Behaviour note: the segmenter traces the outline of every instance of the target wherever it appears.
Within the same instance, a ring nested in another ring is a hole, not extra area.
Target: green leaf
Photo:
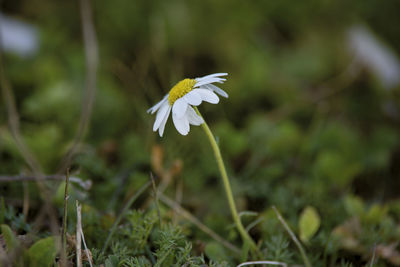
[[[343,187],[349,184],[356,176],[361,170],[361,166],[357,159],[347,158],[346,155],[340,152],[332,150],[325,150],[319,154],[317,158],[315,163],[314,168],[316,175],[324,179],[329,183],[333,183],[334,186]],[[340,170],[340,174],[339,176],[337,170]]]
[[[344,202],[345,209],[349,215],[354,216],[362,216],[365,212],[365,206],[363,201],[360,197],[352,195],[349,195],[345,197]]]
[[[41,239],[39,240],[29,248],[28,253],[29,262],[29,266],[36,267],[40,267],[51,266],[54,262],[57,252],[56,242],[58,242],[56,238],[52,237],[46,237],[48,238]]]
[[[15,235],[11,229],[8,225],[2,224],[1,227],[1,232],[5,241],[8,251],[10,251],[14,249],[19,246],[19,242]]]
[[[373,224],[377,224],[382,221],[387,214],[388,210],[388,207],[377,204],[373,204],[365,215],[363,219],[365,222]]]
[[[320,217],[317,211],[314,207],[308,206],[307,206],[302,212],[300,216],[299,227],[299,236],[301,240],[305,243],[309,243],[308,242],[314,235],[318,230],[320,226]]]

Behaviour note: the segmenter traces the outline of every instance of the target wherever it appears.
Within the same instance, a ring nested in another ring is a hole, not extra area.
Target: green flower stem
[[[211,131],[208,126],[205,120],[201,125],[207,136],[209,140],[213,150],[223,182],[230,209],[233,219],[240,234],[244,242],[250,245],[251,249],[257,252],[258,248],[255,243],[253,239],[252,239],[244,228],[239,217],[234,200],[230,184],[226,170],[223,161],[220,150]],[[198,115],[202,117],[202,116],[197,107],[193,107]]]

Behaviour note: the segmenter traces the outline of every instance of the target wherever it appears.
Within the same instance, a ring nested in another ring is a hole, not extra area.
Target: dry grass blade
[[[82,257],[81,246],[81,242],[83,242],[84,247],[86,256],[90,266],[92,267],[93,265],[91,258],[91,254],[86,244],[82,227],[81,214],[81,206],[78,201],[76,201],[77,215],[76,239],[76,262],[78,267],[82,267]]]
[[[36,181],[36,177],[35,176],[15,175],[0,175],[0,182],[19,182],[32,181]],[[83,188],[83,189],[88,190],[90,189],[92,185],[92,181],[88,180],[84,181],[77,177],[71,177],[70,176],[69,181],[77,184]],[[65,175],[44,175],[43,177],[42,175],[42,180],[52,180],[61,181],[65,180]]]
[[[81,247],[81,233],[80,229],[82,228],[81,223],[81,207],[78,202],[77,200],[76,202],[77,216],[76,235],[76,266],[78,267],[82,267]]]
[[[91,256],[91,254],[88,248],[87,247],[84,236],[84,234],[81,226],[80,231],[80,232],[84,246],[85,250],[85,253],[90,266],[91,267],[93,267]]]
[[[291,229],[275,206],[272,206],[272,208],[276,214],[278,218],[278,219],[281,223],[290,236],[291,238],[298,248],[303,259],[304,263],[306,267],[311,267],[311,264],[307,256],[303,247],[298,239]]]

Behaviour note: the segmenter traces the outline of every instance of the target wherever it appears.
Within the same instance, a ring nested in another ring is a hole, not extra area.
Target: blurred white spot
[[[24,57],[30,56],[36,53],[38,49],[38,38],[37,29],[33,26],[29,24],[7,16],[0,14],[0,24],[1,44],[2,50],[6,52],[11,52]]]
[[[390,89],[400,84],[400,63],[398,58],[394,52],[384,43],[376,37],[373,32],[363,25],[358,25],[350,28],[348,32],[348,41],[351,51],[356,56],[355,60],[360,63],[375,75],[386,89]]]

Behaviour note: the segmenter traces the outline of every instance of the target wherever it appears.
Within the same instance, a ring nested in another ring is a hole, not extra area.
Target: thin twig
[[[291,229],[275,206],[272,206],[272,208],[276,214],[278,219],[281,223],[290,236],[291,238],[298,248],[303,259],[304,263],[306,266],[307,267],[311,267],[311,264],[307,256],[303,247],[298,239]]]
[[[68,208],[68,200],[69,196],[68,195],[69,175],[69,169],[67,169],[65,181],[64,203],[64,211],[62,229],[62,234],[61,239],[62,249],[61,258],[62,266],[66,266],[67,259],[65,258],[67,257],[66,250],[66,236]]]
[[[154,196],[156,209],[158,214],[160,228],[162,223],[160,210],[159,208],[158,197],[158,193],[155,182],[154,177],[151,171],[150,173],[150,177],[152,184]]]
[[[0,175],[0,183],[3,182],[18,182],[31,181],[35,181],[37,180],[35,176],[15,175],[16,176],[8,175]],[[90,189],[92,185],[92,181],[88,180],[84,181],[77,177],[71,177],[70,176],[69,181],[77,184],[83,188],[83,189],[88,190]],[[65,175],[61,175],[55,174],[57,175],[46,175],[42,176],[42,180],[59,180],[61,181],[66,179]]]
[[[159,195],[159,199],[165,204],[171,208],[176,212],[180,214],[187,219],[201,230],[220,243],[227,248],[236,253],[239,254],[241,253],[241,250],[220,236],[212,230],[205,225],[198,219],[189,212],[187,211],[180,205],[163,194],[161,192]]]
[[[82,228],[81,223],[81,205],[78,204],[80,203],[76,200],[77,217],[76,236],[76,263],[77,267],[82,267],[81,248],[81,233],[80,229]]]
[[[72,145],[62,160],[60,170],[61,174],[69,166],[72,159],[74,157],[88,127],[93,107],[95,97],[98,62],[98,48],[96,35],[92,15],[92,10],[90,0],[80,0],[80,4],[82,25],[83,36],[85,52],[86,66],[86,72],[85,95],[82,105],[82,110],[78,129],[74,139]]]
[[[106,240],[102,249],[102,253],[104,253],[107,248],[108,244],[116,229],[118,225],[130,207],[137,198],[150,186],[152,182],[150,181],[149,181],[140,188],[128,201],[123,208],[121,212],[116,219],[111,228]]]

